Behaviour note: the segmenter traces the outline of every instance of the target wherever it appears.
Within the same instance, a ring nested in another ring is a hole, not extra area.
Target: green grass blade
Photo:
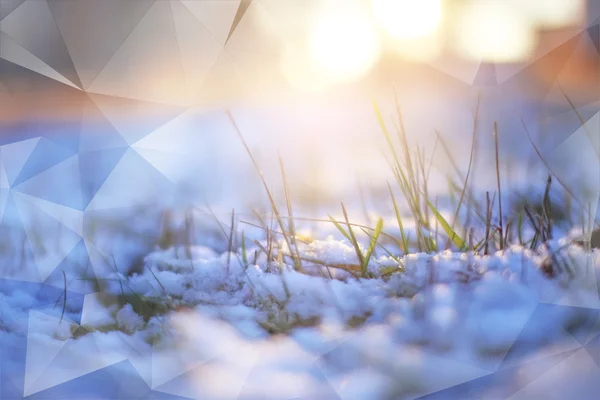
[[[328,214],[328,216],[331,221],[334,225],[350,243],[352,240],[350,236],[345,230],[332,216]]]
[[[242,229],[241,244],[242,258],[245,268],[248,264],[248,261],[246,249],[245,239],[245,235],[243,230]]]
[[[393,192],[389,183],[388,182],[388,187],[389,191],[392,201],[397,220],[401,235],[402,241],[403,250],[406,254],[408,251],[408,242],[403,225],[402,219]]]
[[[427,199],[425,199],[427,204],[438,221],[446,233],[453,243],[457,246],[460,251],[467,251],[467,246],[465,242],[452,228],[431,202]]]
[[[383,224],[384,222],[382,218],[380,218],[377,224],[373,235],[371,238],[370,244],[366,254],[363,260],[362,271],[363,276],[365,276],[367,272],[369,262],[383,228]]]
[[[364,257],[361,250],[358,242],[354,233],[348,217],[347,211],[343,203],[341,203],[342,210],[351,240],[352,245],[354,246],[355,250],[359,263],[360,266],[364,265]]]

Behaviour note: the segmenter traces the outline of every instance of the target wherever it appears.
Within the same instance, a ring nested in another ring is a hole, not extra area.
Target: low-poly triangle
[[[46,0],[28,0],[19,7],[8,16],[2,20],[2,25],[0,28],[3,31],[30,52],[63,76],[76,87],[81,87],[81,83],[73,65],[68,51],[64,43],[60,32]],[[31,36],[30,31],[22,29],[28,25],[29,21],[35,21],[37,34]]]
[[[3,268],[0,268],[0,278],[5,278],[18,279],[30,282],[41,282],[40,274],[35,264],[33,251],[30,243],[27,237],[27,233],[13,194],[9,193],[6,203],[3,216],[0,222],[0,236],[13,240],[15,244],[12,251],[12,262]]]
[[[495,64],[492,62],[488,63],[484,62],[481,64],[473,82],[473,85],[478,86],[495,86],[499,83],[496,75],[496,71]]]
[[[240,7],[240,0],[208,0],[204,1],[186,0],[182,0],[181,3],[186,6],[213,36],[223,47],[227,41],[234,19]]]
[[[50,275],[61,262],[73,249],[81,239],[81,236],[65,227],[59,228],[57,227],[64,226],[26,201],[16,198],[17,207],[22,219],[28,242],[32,250],[34,257],[34,265],[36,266],[42,282]],[[40,232],[41,229],[47,229],[53,232],[54,236],[52,241],[45,240]],[[31,221],[35,218],[35,223]]]
[[[580,308],[550,304],[538,304],[538,306],[504,358],[500,367],[502,369],[522,363],[525,361],[531,361],[533,356],[537,359],[546,357],[580,348],[583,346],[570,333],[562,329],[556,329],[556,321],[560,321],[566,314],[581,311]],[[543,332],[553,332],[555,336],[547,336]],[[591,319],[593,318],[593,314],[587,315]],[[549,344],[550,348],[546,349]],[[592,322],[596,320],[589,320]]]
[[[83,305],[83,295],[89,294],[95,290],[96,281],[83,238],[73,248],[63,259],[44,281],[47,286],[55,287],[63,290],[65,286],[64,280],[66,276],[66,284],[69,300],[75,295],[81,296]],[[75,322],[80,323],[80,321],[74,319]]]
[[[8,199],[10,193],[9,189],[0,188],[0,221],[2,221],[4,213]]]
[[[80,131],[79,152],[84,152],[126,147],[128,144],[116,129],[114,125],[109,121],[90,98],[86,97],[85,101],[83,102],[82,109]]]
[[[166,104],[186,104],[187,99],[185,94],[187,90],[171,9],[170,2],[159,1],[154,4],[89,87],[88,92],[136,99]]]
[[[518,73],[508,79],[498,76],[499,80],[508,88],[522,89],[527,88],[527,91],[532,98],[544,98],[555,83],[566,65],[571,58],[575,50],[579,45],[583,35],[579,34],[555,48],[537,60],[528,65]],[[545,75],[545,80],[539,80],[539,71],[543,71]],[[532,86],[532,82],[538,83]]]
[[[592,358],[596,364],[600,367],[600,334],[592,338],[589,342],[585,344],[585,348],[588,353]]]
[[[36,56],[16,42],[6,34],[0,31],[0,57],[10,62],[39,74],[68,86],[75,88],[78,88],[69,80]]]
[[[77,210],[83,210],[84,208],[81,196],[79,156],[75,155],[54,165],[49,166],[44,170],[37,170],[38,173],[14,185],[13,190],[14,190]],[[69,190],[62,190],[59,188],[69,188]],[[39,159],[44,156],[38,155]]]
[[[49,120],[33,119],[28,122],[28,128],[37,133],[37,136],[43,137],[62,147],[75,155],[79,149],[80,133],[81,126],[79,121],[63,120]],[[76,107],[74,112],[77,112]]]
[[[128,207],[134,207],[141,204],[156,204],[168,198],[172,184],[149,163],[132,149],[130,147],[125,153],[106,180],[98,190],[86,209],[87,210],[95,210]]]
[[[587,29],[587,33],[589,36],[596,49],[600,56],[600,24],[596,24],[591,26]]]
[[[191,99],[195,98],[212,67],[223,50],[223,47],[207,29],[203,24],[198,16],[190,11],[193,6],[202,8],[214,3],[227,6],[230,2],[228,1],[201,1],[203,2],[192,1],[188,8],[179,2],[172,2],[173,21],[181,54],[181,60],[185,76],[186,86],[186,95]],[[204,17],[215,18],[215,16],[206,14]]]
[[[228,34],[225,43],[227,45],[231,37],[236,30],[239,24],[243,18],[249,8],[253,2],[253,0],[241,0],[233,20]]]
[[[9,15],[16,9],[26,1],[24,0],[2,0],[1,4],[0,5],[0,21],[4,19],[5,17]]]
[[[535,379],[542,375],[550,369],[574,354],[578,350],[571,350],[545,358],[501,369],[496,372],[489,375],[466,382],[438,392],[419,397],[420,400],[436,400],[460,398],[467,400],[473,400],[480,399],[492,390],[496,394],[497,398],[506,398],[519,390],[519,386],[510,386],[505,383],[512,380],[515,375],[522,371],[527,371],[529,379]],[[530,382],[524,382],[520,385],[524,385]]]
[[[129,0],[125,2],[105,1],[79,2],[49,1],[49,5],[66,47],[81,81],[83,88],[88,89],[98,75],[118,50],[126,39],[154,4],[156,0]]]
[[[52,336],[48,335],[48,330],[49,326],[55,325],[60,328],[67,327],[67,329],[61,329],[62,333],[68,335],[64,338],[69,339],[72,335],[68,327],[74,324],[66,319],[61,320],[33,310],[29,312],[29,322],[27,348],[27,353],[24,394],[27,395],[31,394],[36,382],[53,361],[60,352],[67,344],[67,340],[60,341],[54,340]]]
[[[89,94],[90,99],[92,100],[108,121],[129,145],[134,143],[178,116],[186,110],[185,108],[137,100],[118,97],[93,94]]]
[[[27,160],[13,182],[13,187],[49,169],[73,156],[73,153],[63,147],[58,145],[43,137],[38,140],[34,149],[28,156]],[[8,165],[5,164],[8,173]]]
[[[79,156],[79,171],[81,179],[81,192],[84,209],[86,208],[103,185],[120,161],[127,150],[127,147],[121,147],[105,149],[94,151],[81,152]]]
[[[80,236],[83,236],[83,212],[71,207],[56,203],[20,192],[14,192],[18,199],[22,199],[30,203],[38,209],[42,211],[47,215],[75,233]]]
[[[523,400],[554,397],[559,398],[573,398],[590,399],[594,397],[593,393],[597,393],[600,388],[600,370],[588,354],[585,349],[580,349],[533,381],[510,397],[511,400]]]
[[[36,368],[35,372],[41,372],[36,379],[30,378],[30,383],[26,386],[25,394],[30,395],[64,383],[123,361],[125,357],[119,354],[114,348],[114,343],[109,342],[102,334],[90,333],[75,340],[66,340],[45,369]],[[30,353],[33,360],[45,351],[45,346],[49,344],[40,340],[40,336],[35,336],[30,333],[28,339],[28,356]]]

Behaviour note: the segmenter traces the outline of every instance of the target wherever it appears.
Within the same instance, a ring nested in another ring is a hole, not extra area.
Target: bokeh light
[[[582,23],[585,17],[586,0],[508,0],[508,3],[516,9],[522,15],[526,17],[538,27],[548,29],[553,29],[577,25]]]
[[[367,73],[379,58],[381,50],[381,41],[376,28],[363,8],[342,2],[332,2],[333,4],[319,12],[315,19],[309,34],[309,46],[312,60],[328,79],[336,83],[346,82],[360,77]]]
[[[441,23],[443,10],[443,0],[372,0],[373,11],[378,22],[392,37],[401,39],[427,37],[432,35]]]
[[[497,62],[522,62],[531,56],[535,49],[537,38],[535,27],[531,21],[518,12],[518,9],[506,3],[497,1],[477,1],[471,0],[458,9],[454,23],[456,32],[455,44],[459,52],[467,58],[478,60]]]

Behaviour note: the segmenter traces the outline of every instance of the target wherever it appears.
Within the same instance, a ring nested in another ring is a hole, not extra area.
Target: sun
[[[375,17],[380,25],[393,37],[397,39],[401,39],[420,38],[430,36],[438,29],[442,20],[443,10],[443,0],[372,0],[372,6]]]
[[[342,82],[356,79],[366,74],[377,61],[381,50],[380,38],[376,27],[366,14],[359,9],[348,7],[329,11],[325,10],[317,15],[309,35],[310,56],[314,65],[320,69],[331,81]]]

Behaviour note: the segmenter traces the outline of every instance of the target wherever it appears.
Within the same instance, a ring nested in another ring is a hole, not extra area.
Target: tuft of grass
[[[376,226],[374,234],[372,235],[369,247],[363,261],[362,268],[362,275],[366,277],[368,270],[368,265],[373,253],[380,235],[383,228],[383,220],[384,219],[380,218]]]
[[[349,219],[347,211],[342,202],[341,204],[342,210],[348,231],[348,235],[350,239],[350,241],[354,248],[360,265],[364,267],[364,257],[351,225]]]
[[[474,155],[475,142],[477,123],[475,122],[473,135],[469,170],[464,182],[452,225],[446,221],[431,202],[429,198],[428,182],[433,156],[427,168],[426,166],[424,149],[417,148],[416,157],[411,156],[402,118],[402,114],[396,97],[396,110],[398,117],[397,129],[400,146],[400,150],[395,146],[377,103],[373,99],[373,107],[380,127],[392,156],[392,162],[388,158],[388,162],[413,218],[416,230],[417,251],[438,252],[438,233],[437,226],[440,224],[448,237],[447,248],[452,241],[460,249],[466,249],[466,243],[455,230],[454,225],[458,217],[465,196]],[[388,182],[388,188],[402,237],[401,246],[406,253],[410,251],[398,205],[391,187]],[[429,216],[430,212],[435,216],[436,225],[435,236],[432,235],[432,229]],[[434,154],[439,141],[447,151],[447,147],[437,130],[437,137],[434,147]],[[479,108],[479,102],[476,114],[476,122]]]
[[[335,218],[328,214],[330,220],[340,232],[350,243],[354,248],[360,267],[362,277],[367,277],[368,273],[368,265],[376,247],[380,236],[383,230],[383,218],[379,219],[373,234],[370,237],[370,243],[366,253],[364,255],[352,227],[354,225],[350,223],[347,211],[343,203],[341,205],[346,227],[345,229]]]
[[[461,252],[467,251],[468,247],[465,242],[454,230],[451,226],[430,201],[426,199],[427,204],[431,210],[437,220],[448,237],[455,245]]]
[[[288,248],[292,249],[290,234],[286,232],[286,228],[283,222],[283,220],[271,191],[268,186],[265,178],[253,154],[243,136],[233,116],[228,109],[226,113],[229,119],[252,162],[260,178],[268,197],[273,212],[280,227],[281,232],[283,233],[284,239]],[[298,257],[292,257],[295,269],[302,272],[302,267]]]
[[[397,221],[400,231],[402,241],[402,245],[401,247],[404,253],[407,254],[409,250],[408,241],[404,228],[401,215],[394,195],[389,182],[387,183],[391,199],[392,199],[393,206]]]
[[[452,232],[454,230],[455,224],[459,216],[459,213],[464,200],[465,194],[467,189],[473,163],[475,150],[479,116],[480,101],[480,97],[478,97],[475,114],[473,125],[472,139],[471,143],[471,147],[467,172],[465,177],[463,186],[457,207],[454,215],[453,220],[451,227]],[[445,247],[448,248],[448,242]]]
[[[290,241],[294,247],[295,254],[292,258],[297,266],[296,270],[303,270],[302,261],[299,255],[298,245],[293,213],[291,198],[287,182],[283,161],[279,154],[279,160],[283,183],[287,209],[288,213],[288,230],[290,238]],[[292,250],[290,247],[290,253]]]

